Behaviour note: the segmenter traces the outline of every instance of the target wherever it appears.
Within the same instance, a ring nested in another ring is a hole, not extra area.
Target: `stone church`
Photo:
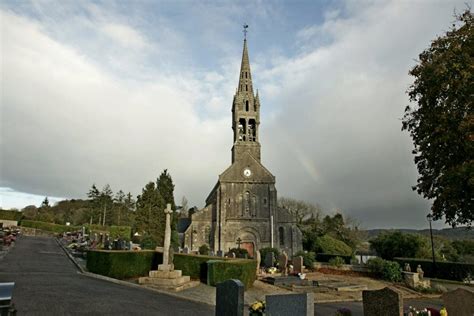
[[[206,199],[206,207],[191,215],[191,223],[184,233],[184,246],[195,252],[202,245],[207,243],[214,252],[221,251],[226,252],[232,248],[243,247],[253,256],[254,251],[266,247],[274,247],[285,251],[290,256],[302,249],[302,235],[293,217],[287,210],[277,207],[277,192],[275,186],[275,178],[269,170],[265,168],[261,161],[261,144],[259,143],[260,103],[258,92],[254,95],[246,38],[244,42],[239,81],[232,105],[232,125],[233,133],[232,164],[220,175],[216,184]]]

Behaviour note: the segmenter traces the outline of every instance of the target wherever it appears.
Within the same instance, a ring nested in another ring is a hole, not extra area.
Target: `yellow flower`
[[[441,308],[440,312],[440,316],[448,316],[448,315],[447,311],[445,307]]]

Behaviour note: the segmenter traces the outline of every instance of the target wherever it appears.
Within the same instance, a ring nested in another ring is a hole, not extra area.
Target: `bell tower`
[[[242,57],[239,81],[237,89],[233,99],[232,112],[233,122],[232,126],[233,132],[232,163],[239,161],[245,152],[249,152],[256,160],[260,161],[259,125],[260,123],[260,104],[258,92],[254,95],[246,38],[244,40]]]

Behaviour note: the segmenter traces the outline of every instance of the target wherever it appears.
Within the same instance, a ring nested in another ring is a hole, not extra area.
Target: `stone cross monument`
[[[169,257],[170,243],[171,237],[170,216],[172,212],[171,206],[168,202],[167,207],[164,211],[166,215],[165,234],[164,238],[163,257],[163,262],[162,264],[158,266],[158,270],[165,271],[170,271],[174,269],[172,262],[170,264],[169,261]]]

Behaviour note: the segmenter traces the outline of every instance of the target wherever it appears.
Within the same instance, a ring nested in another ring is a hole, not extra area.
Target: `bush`
[[[229,279],[239,279],[244,285],[246,289],[250,288],[253,284],[256,278],[256,261],[252,260],[240,259],[238,260],[230,260],[226,261],[218,260],[211,260],[207,262],[207,284],[213,286],[217,284],[225,281]]]
[[[342,241],[336,239],[328,235],[322,235],[324,236],[317,237],[314,243],[314,249],[310,249],[318,253],[333,254],[337,255],[350,256],[352,255],[352,248]]]
[[[86,228],[86,232],[89,234],[97,233],[108,234],[112,239],[116,239],[120,238],[126,240],[130,240],[131,238],[131,227],[129,226],[103,226],[95,224],[87,224],[83,226]]]
[[[408,234],[397,231],[393,232],[389,232],[381,234],[375,238],[370,241],[370,247],[377,252],[378,255],[387,260],[393,260],[394,257],[399,257],[403,255],[410,257],[415,257],[418,253],[427,248],[426,238],[422,236],[414,234]]]
[[[157,244],[156,240],[151,235],[147,234],[146,234],[141,238],[140,245],[142,249],[145,249],[153,250],[156,248]]]
[[[351,261],[353,257],[341,254],[333,254],[320,253],[316,254],[316,260],[319,262],[328,262],[332,259],[338,257],[342,259],[343,259],[344,263],[347,264],[351,264]]]
[[[157,253],[153,251],[122,251],[100,250],[89,250],[87,253],[87,268],[90,272],[118,279],[123,279],[142,276],[146,276],[150,270],[156,269],[158,262]]]
[[[216,259],[215,257],[202,255],[186,254],[174,254],[174,261],[173,261],[175,269],[182,270],[183,275],[188,275],[194,279],[199,279],[206,284],[207,280],[207,261]],[[222,261],[230,260],[226,258],[222,258]]]
[[[79,226],[69,226],[56,224],[52,223],[37,221],[26,220],[22,220],[21,224],[22,225],[20,226],[33,228],[51,232],[58,233],[72,232],[73,231],[79,230],[82,228]]]
[[[474,264],[470,263],[464,263],[444,261],[442,262],[436,262],[436,269],[434,268],[431,260],[426,259],[404,258],[394,258],[394,261],[398,262],[400,265],[404,265],[405,263],[409,263],[412,268],[412,270],[416,270],[416,266],[420,265],[424,272],[425,277],[453,280],[462,281],[470,275],[473,276],[474,274]]]
[[[397,262],[385,260],[378,257],[376,258],[369,259],[368,264],[367,262],[370,272],[372,273],[377,277],[388,281],[395,282],[401,281],[401,277],[400,266]]]
[[[19,211],[15,211],[7,210],[0,209],[0,219],[17,221],[21,221],[21,220],[23,217],[23,213]]]
[[[331,266],[340,267],[345,263],[344,259],[338,256],[334,258],[330,258],[329,263]]]
[[[199,254],[202,255],[208,255],[209,253],[210,248],[209,247],[207,244],[204,244],[199,247]]]
[[[260,265],[263,266],[265,265],[265,259],[267,255],[267,253],[272,252],[273,252],[276,259],[278,259],[279,253],[280,255],[279,249],[275,248],[267,247],[266,248],[262,248],[259,250],[261,255],[261,261]]]
[[[303,263],[305,267],[309,269],[313,269],[314,264],[315,260],[315,253],[313,252],[309,252],[299,251],[292,257],[294,258],[298,256],[302,256],[303,258]]]
[[[248,258],[249,255],[247,250],[243,248],[233,248],[231,249],[230,249],[229,253],[232,252],[234,252],[235,253],[237,258]]]

